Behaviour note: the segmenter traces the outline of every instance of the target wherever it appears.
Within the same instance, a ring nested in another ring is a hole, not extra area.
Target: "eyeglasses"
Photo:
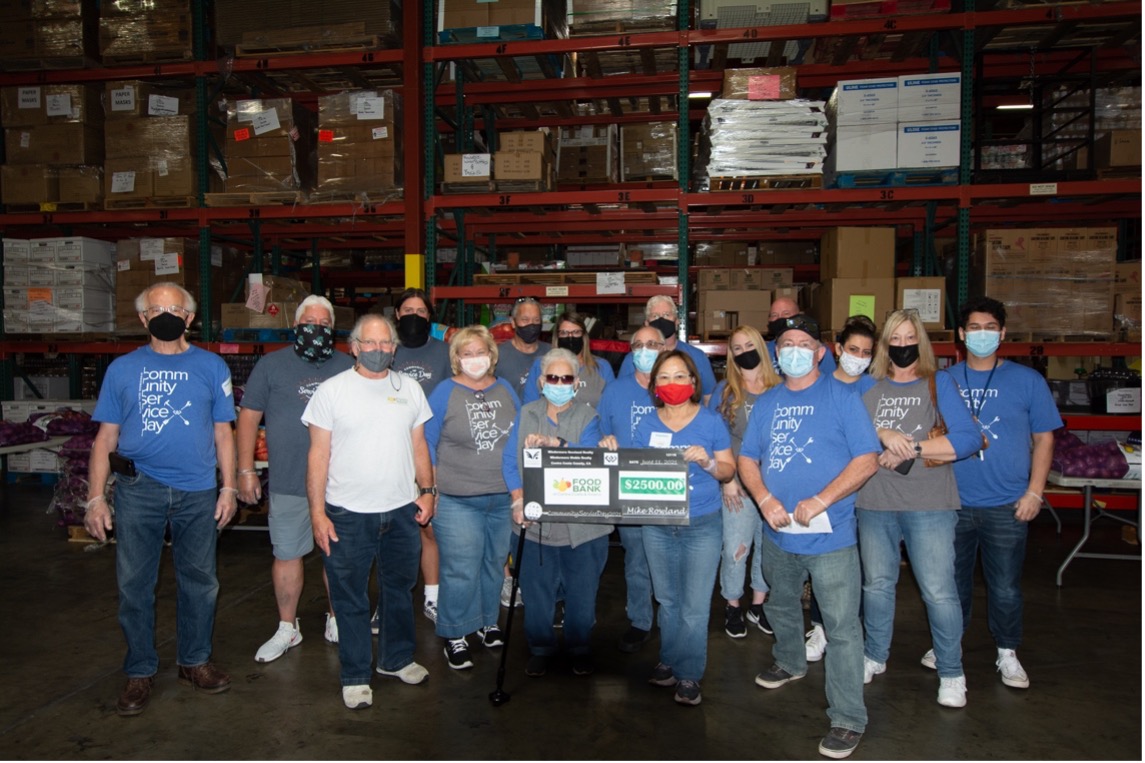
[[[584,330],[576,330],[574,331],[558,331],[558,338],[579,338],[584,336]]]
[[[543,377],[546,383],[555,385],[559,384],[564,385],[572,385],[576,377],[573,375],[563,375],[547,374]]]
[[[661,350],[665,348],[665,343],[661,341],[650,341],[648,342],[635,342],[631,344],[631,349],[634,350],[648,349],[653,350]]]
[[[904,308],[899,311],[905,316],[908,317],[914,316],[915,317],[919,316],[919,312],[917,308]]]
[[[690,382],[692,378],[689,374],[683,373],[677,373],[679,374],[671,375],[661,374],[656,377],[656,384],[684,384]]]
[[[355,341],[361,349],[368,351],[381,348],[391,348],[395,346],[395,342],[391,340],[369,340],[355,339]]]
[[[485,391],[478,390],[474,392],[474,397],[480,404],[479,410],[488,414],[492,410],[490,406],[486,401]]]
[[[146,316],[155,317],[165,312],[168,312],[177,316],[184,317],[191,312],[184,307],[179,305],[172,305],[168,306],[150,306],[143,311]]]

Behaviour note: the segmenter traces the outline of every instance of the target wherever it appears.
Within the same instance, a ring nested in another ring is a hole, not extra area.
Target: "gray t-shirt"
[[[246,383],[241,408],[263,412],[267,435],[268,454],[270,459],[269,490],[276,494],[303,497],[307,495],[306,486],[307,456],[309,448],[309,433],[301,417],[314,392],[322,382],[354,366],[353,357],[336,350],[331,358],[320,364],[307,363],[289,347],[264,355],[255,365]]]
[[[507,382],[499,378],[496,383],[480,392],[450,380],[439,386],[428,400],[434,416],[426,426],[426,435],[436,470],[437,485],[441,493],[459,496],[472,496],[508,492],[504,476],[506,446],[517,416],[519,401]]]
[[[746,391],[743,404],[736,409],[733,419],[730,423],[725,419],[731,438],[733,455],[738,458],[741,448],[743,439],[751,412],[759,396]],[[726,381],[721,381],[716,387],[709,401],[708,407],[723,419],[724,415],[721,407],[723,394],[726,387]]]
[[[544,356],[551,348],[551,344],[539,341],[536,350],[532,353],[525,353],[516,348],[511,341],[502,343],[498,346],[499,356],[495,371],[497,376],[509,382],[519,397],[523,397],[524,387],[534,360]]]
[[[425,344],[417,348],[413,348],[403,345],[399,346],[394,357],[393,368],[402,372],[419,383],[427,397],[440,382],[451,377],[452,373],[449,357],[449,347],[447,343],[431,337]]]

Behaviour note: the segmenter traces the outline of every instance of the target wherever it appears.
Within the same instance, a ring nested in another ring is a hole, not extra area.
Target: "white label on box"
[[[623,272],[601,272],[596,274],[596,292],[598,295],[613,294],[619,294],[623,295],[625,292],[625,277]]]
[[[245,304],[247,308],[257,313],[263,313],[266,307],[266,298],[269,290],[261,281],[261,275],[260,280],[256,282],[252,280],[249,286],[249,293],[248,298]]]
[[[47,116],[58,116],[71,117],[72,111],[71,99],[70,94],[51,94],[46,99],[46,112]]]
[[[546,286],[545,295],[547,297],[567,297],[569,293],[568,286]]]
[[[1029,187],[1029,193],[1031,196],[1038,195],[1056,195],[1058,191],[1057,183],[1032,183]]]
[[[274,109],[268,109],[255,115],[252,121],[253,131],[256,136],[281,128],[277,113]]]
[[[916,309],[923,323],[937,323],[942,322],[944,317],[941,313],[942,300],[941,295],[941,290],[935,289],[903,289],[903,309]]]
[[[476,27],[476,36],[479,38],[494,38],[499,37],[500,33],[499,30],[499,26]]]
[[[28,132],[20,132],[19,144],[21,148],[25,149],[29,148],[30,144],[31,134]]]
[[[211,265],[214,267],[222,267],[223,261],[223,254],[222,247],[214,244],[211,248]]]
[[[128,193],[134,191],[135,183],[135,171],[125,171],[123,172],[117,172],[113,173],[112,178],[111,193]]]
[[[179,254],[175,253],[164,253],[155,258],[155,274],[159,276],[166,275],[174,275],[180,273]]]
[[[388,137],[388,127],[377,127],[372,129],[371,133],[373,140],[377,140],[384,139]]]
[[[487,177],[491,175],[491,155],[486,153],[484,154],[463,154],[461,172],[462,177]]]
[[[148,100],[148,115],[153,116],[177,116],[179,113],[179,99],[175,97],[166,96],[155,94],[150,94]]]
[[[130,270],[130,260],[123,259],[125,260],[118,260],[116,264],[117,264],[117,271],[126,271]]]
[[[112,112],[129,111],[134,111],[135,107],[135,96],[134,89],[130,87],[125,87],[111,90],[111,105],[110,109]]]
[[[159,238],[144,238],[139,241],[140,261],[154,261],[164,253],[164,240]]]
[[[1106,406],[1108,414],[1133,414],[1141,412],[1141,388],[1121,388],[1108,391],[1106,395]]]
[[[167,159],[158,159],[156,167],[158,176],[165,177],[169,175],[168,164]]]
[[[40,109],[40,87],[20,87],[18,93],[18,109]]]
[[[357,113],[356,115],[358,120],[376,120],[384,118],[384,98],[376,96],[370,96],[357,99]]]

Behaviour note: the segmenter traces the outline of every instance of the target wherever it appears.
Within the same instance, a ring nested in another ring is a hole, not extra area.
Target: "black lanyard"
[[[987,392],[991,381],[1000,360],[996,355],[994,363],[987,378],[982,390],[981,396],[976,400],[973,394],[973,389],[970,384],[968,376],[968,364],[964,366],[964,380],[970,395],[970,400],[973,418],[977,424],[979,421],[979,414],[984,406]]]

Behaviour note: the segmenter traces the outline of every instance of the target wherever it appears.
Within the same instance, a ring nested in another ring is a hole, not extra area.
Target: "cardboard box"
[[[153,178],[150,159],[144,158],[120,158],[108,160],[104,166],[104,197],[107,201],[134,198],[147,198],[155,196]]]
[[[25,205],[59,201],[59,188],[58,171],[53,167],[43,164],[7,164],[0,167],[0,202],[7,204]]]
[[[70,164],[78,165],[103,163],[104,144],[102,129],[81,123],[67,123],[30,127],[5,129],[5,144],[7,164],[49,164],[53,165]]]
[[[318,100],[318,118],[319,130],[337,127],[361,127],[373,129],[384,128],[386,135],[377,137],[394,139],[398,117],[393,91],[387,90],[353,90],[335,94],[320,96]]]
[[[959,120],[961,115],[961,74],[957,72],[946,73],[901,75],[898,79],[898,97],[897,122],[909,122]]]
[[[1142,290],[1141,275],[1141,260],[1127,262],[1117,262],[1115,268],[1115,293],[1122,294],[1141,294]]]
[[[1095,169],[1109,169],[1123,167],[1139,167],[1142,163],[1142,130],[1120,129],[1110,131],[1095,141]]]
[[[617,124],[562,127],[558,150],[558,180],[562,182],[579,183],[618,183],[618,151],[619,129]]]
[[[540,152],[506,151],[499,151],[493,155],[493,178],[497,180],[511,180],[537,182],[541,183],[547,188],[551,183],[551,165],[544,153]]]
[[[72,166],[70,167],[61,167],[57,170],[59,182],[59,202],[64,203],[76,203],[97,204],[103,201],[103,168],[99,166]]]
[[[490,2],[479,0],[437,0],[438,14],[438,30],[475,27],[490,27],[527,24],[543,27],[545,22],[541,0],[494,0]]]
[[[827,169],[837,172],[889,169],[898,167],[898,130],[896,124],[880,124],[839,125],[834,132],[834,142],[828,162]]]
[[[677,125],[673,122],[659,122],[655,123],[623,125],[621,129],[621,151],[622,181],[662,179],[678,179],[677,156]]]
[[[718,290],[727,290],[731,288],[731,271],[727,269],[715,268],[703,268],[698,271],[698,288],[700,292]]]
[[[1142,294],[1138,293],[1119,293],[1114,296],[1114,328],[1121,333],[1125,341],[1142,341]]]
[[[555,156],[556,150],[555,142],[548,132],[539,130],[531,131],[514,131],[498,133],[497,138],[500,152],[523,152],[540,153],[549,156]]]
[[[736,268],[730,270],[730,289],[735,290],[764,290],[769,292],[773,289],[791,286],[793,282],[793,270],[789,268]]]
[[[743,242],[702,242],[694,245],[692,263],[698,266],[704,266],[745,267],[756,263],[750,262],[750,250],[754,248]]]
[[[821,330],[837,331],[842,329],[848,317],[859,314],[868,315],[878,326],[883,324],[886,314],[895,308],[895,278],[833,278],[824,280],[816,296],[816,310]]]
[[[443,183],[465,183],[487,181],[491,180],[492,174],[492,154],[446,154],[444,158],[444,164]]]
[[[185,157],[193,154],[193,117],[188,115],[165,117],[146,117],[108,121],[104,128],[105,146],[105,158],[112,159],[134,157]]]
[[[267,302],[265,313],[258,313],[247,308],[245,303],[225,303],[221,305],[221,328],[290,328],[293,324],[298,302]]]
[[[698,309],[702,311],[718,310],[743,314],[761,314],[765,315],[764,328],[766,325],[766,315],[770,308],[771,301],[769,292],[757,290],[720,290],[716,291],[699,291]]]
[[[789,100],[797,97],[797,70],[793,67],[771,67],[769,68],[728,68],[724,70],[723,83],[720,97],[724,99],[751,100]]]
[[[128,119],[189,115],[195,112],[194,92],[184,88],[167,88],[148,82],[136,80],[116,80],[105,83],[103,98],[105,122]]]
[[[821,280],[836,278],[893,278],[895,274],[895,227],[840,227],[827,229],[820,240],[820,256],[821,260],[820,275]]]
[[[48,84],[40,85],[17,86],[0,88],[0,124],[6,127],[36,126],[65,123],[86,123],[97,125],[102,124],[102,109],[99,89],[93,85],[73,84]]]
[[[897,121],[898,109],[898,77],[881,78],[839,81],[827,105],[828,112],[832,117],[832,123],[840,125],[875,124],[892,124]]]
[[[946,288],[946,278],[940,277],[905,277],[896,279],[896,309],[917,309],[925,328],[930,329],[941,330],[945,328],[946,308],[945,294]]]
[[[897,167],[904,168],[958,167],[960,163],[961,149],[961,124],[959,120],[909,123],[899,123],[898,128],[897,155]]]
[[[816,264],[819,260],[819,246],[818,241],[783,241],[771,242],[761,241],[756,248],[757,252],[757,264],[764,265],[791,265]]]

